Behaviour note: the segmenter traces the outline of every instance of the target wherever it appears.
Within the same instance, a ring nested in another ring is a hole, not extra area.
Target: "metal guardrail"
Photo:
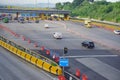
[[[64,76],[65,76],[67,80],[81,80],[75,76],[74,75],[69,73],[70,72],[64,71]]]
[[[119,27],[120,27],[120,23],[111,22],[107,21],[103,21],[94,19],[90,19],[91,21],[100,23],[112,25]],[[87,19],[89,18],[77,18],[71,17],[71,19],[76,20],[82,20],[82,21]]]
[[[107,21],[103,21],[92,19],[90,20],[92,21],[101,23],[108,24],[118,26],[120,27],[120,23],[111,22]]]

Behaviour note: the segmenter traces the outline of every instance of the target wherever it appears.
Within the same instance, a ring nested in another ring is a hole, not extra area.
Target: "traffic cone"
[[[28,39],[28,43],[31,43],[31,41],[32,40]]]
[[[80,70],[78,69],[76,69],[76,75],[75,73],[76,77],[80,78]]]
[[[50,50],[46,50],[46,54],[49,55],[50,55]]]
[[[39,49],[43,51],[44,51],[45,47],[43,46]]]
[[[55,59],[55,63],[56,61],[58,64],[59,60],[59,57],[55,57],[54,61]]]
[[[38,47],[38,44],[36,43],[34,43],[34,47]]]
[[[22,40],[25,41],[25,37],[23,36],[22,35]]]
[[[18,34],[16,34],[16,37],[20,37],[20,35]]]
[[[66,80],[65,76],[60,75],[59,77],[58,75],[58,80]]]
[[[87,75],[83,74],[82,76],[82,80],[88,80],[88,79]]]

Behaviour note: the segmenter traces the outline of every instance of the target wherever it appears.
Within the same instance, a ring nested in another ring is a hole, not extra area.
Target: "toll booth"
[[[42,20],[46,19],[45,18],[45,14],[44,13],[40,13],[42,14],[39,14],[39,16],[41,19]]]
[[[69,20],[69,14],[64,14],[64,20]]]

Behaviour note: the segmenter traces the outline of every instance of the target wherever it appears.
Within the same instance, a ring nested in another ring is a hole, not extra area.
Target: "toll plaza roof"
[[[57,9],[53,10],[30,10],[16,9],[12,9],[4,8],[0,8],[0,13],[18,13],[16,12],[21,13],[37,13],[50,14],[70,14],[70,11],[64,10],[55,10]]]

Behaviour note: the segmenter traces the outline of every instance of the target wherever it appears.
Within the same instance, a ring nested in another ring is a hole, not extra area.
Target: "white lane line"
[[[117,69],[107,64],[106,64],[99,60],[94,58],[82,58],[80,59],[75,59],[78,61],[83,64],[97,73],[109,80],[120,80],[120,71]]]
[[[71,58],[88,58],[86,57],[90,58],[103,57],[118,57],[118,55],[81,55],[79,56],[61,56],[62,59],[62,57]]]

